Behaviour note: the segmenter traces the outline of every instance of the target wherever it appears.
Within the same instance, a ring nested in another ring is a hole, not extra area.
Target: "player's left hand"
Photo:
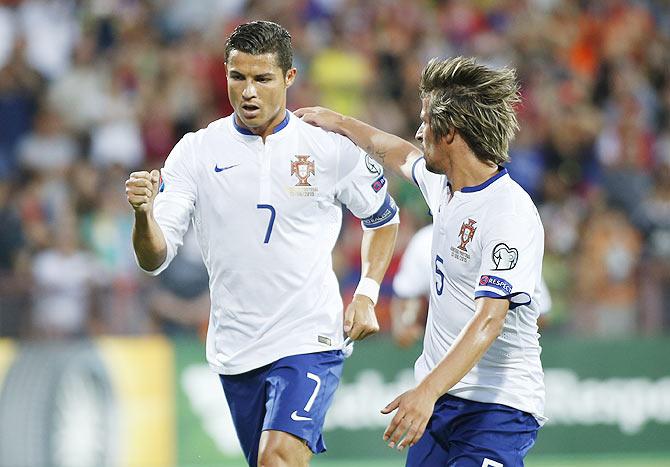
[[[344,116],[330,109],[316,106],[314,107],[306,107],[295,110],[293,114],[300,118],[304,121],[310,124],[324,129],[328,131],[339,132]]]
[[[354,295],[354,298],[347,308],[344,315],[344,330],[351,340],[360,340],[379,331],[379,325],[375,314],[374,307],[371,299],[362,295]]]
[[[434,406],[437,398],[420,385],[402,394],[380,411],[384,414],[388,414],[397,409],[397,412],[385,431],[383,437],[384,441],[388,442],[390,448],[398,447],[396,448],[401,451],[407,446],[411,447],[419,441],[434,410]]]

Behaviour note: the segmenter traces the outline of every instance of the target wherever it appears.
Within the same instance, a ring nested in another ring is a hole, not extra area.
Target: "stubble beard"
[[[436,164],[434,160],[435,158],[435,154],[430,155],[430,159],[425,157],[426,165],[427,170],[431,172],[437,174],[442,175],[444,174],[444,170]]]

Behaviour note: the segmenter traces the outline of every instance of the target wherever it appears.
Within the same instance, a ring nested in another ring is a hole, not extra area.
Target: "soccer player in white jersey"
[[[286,110],[286,91],[296,78],[289,32],[275,23],[260,21],[238,26],[226,42],[225,57],[229,96],[235,114],[212,122],[207,128],[186,135],[175,147],[165,162],[159,187],[159,171],[132,173],[126,184],[127,197],[135,212],[133,243],[139,266],[154,275],[163,271],[175,255],[189,224],[192,220],[210,279],[211,309],[206,349],[208,363],[220,376],[239,439],[249,465],[307,466],[312,454],[325,451],[321,430],[342,370],[344,333],[355,341],[379,330],[374,311],[380,284],[394,249],[398,218],[397,207],[388,194],[382,167],[346,138],[309,125]],[[343,305],[330,257],[341,226],[343,204],[363,222],[361,282],[343,316]]]
[[[394,340],[400,347],[410,347],[423,334],[425,321],[425,307],[423,301],[424,297],[429,297],[433,271],[431,262],[432,252],[432,241],[433,223],[423,227],[416,232],[408,244],[403,254],[397,271],[393,279],[393,296],[391,302],[391,327]],[[552,303],[550,292],[543,278],[540,283],[540,295],[538,300],[540,315],[540,319],[545,318],[551,309]]]
[[[383,435],[391,447],[409,447],[407,466],[509,467],[523,465],[523,459],[534,443],[539,427],[544,421],[544,385],[537,325],[544,232],[536,209],[527,193],[500,166],[508,160],[508,146],[518,127],[513,105],[520,99],[513,69],[496,70],[477,64],[473,58],[456,58],[431,61],[423,71],[421,81],[422,123],[416,135],[423,147],[423,155],[412,144],[356,120],[322,108],[309,108],[296,111],[305,121],[344,134],[390,168],[399,171],[418,185],[433,214],[434,224],[431,259],[433,275],[423,352],[414,366],[418,386],[394,399],[382,412],[397,411]]]
[[[408,347],[414,344],[421,336],[424,330],[425,307],[424,298],[429,296],[432,277],[431,260],[432,223],[421,228],[415,233],[405,249],[397,271],[393,279],[393,295],[390,306],[391,312],[391,330],[395,343],[401,347]]]

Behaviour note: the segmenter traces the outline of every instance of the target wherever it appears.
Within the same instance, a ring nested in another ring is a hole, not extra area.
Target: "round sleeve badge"
[[[493,248],[492,259],[495,265],[495,270],[508,270],[512,269],[516,266],[518,259],[518,249],[510,247],[504,243],[499,243]]]

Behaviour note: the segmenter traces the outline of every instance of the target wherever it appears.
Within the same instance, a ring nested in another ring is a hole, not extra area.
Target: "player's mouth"
[[[256,117],[260,111],[260,107],[254,104],[250,104],[248,103],[246,104],[242,104],[241,107],[242,113],[244,118],[248,119]]]

